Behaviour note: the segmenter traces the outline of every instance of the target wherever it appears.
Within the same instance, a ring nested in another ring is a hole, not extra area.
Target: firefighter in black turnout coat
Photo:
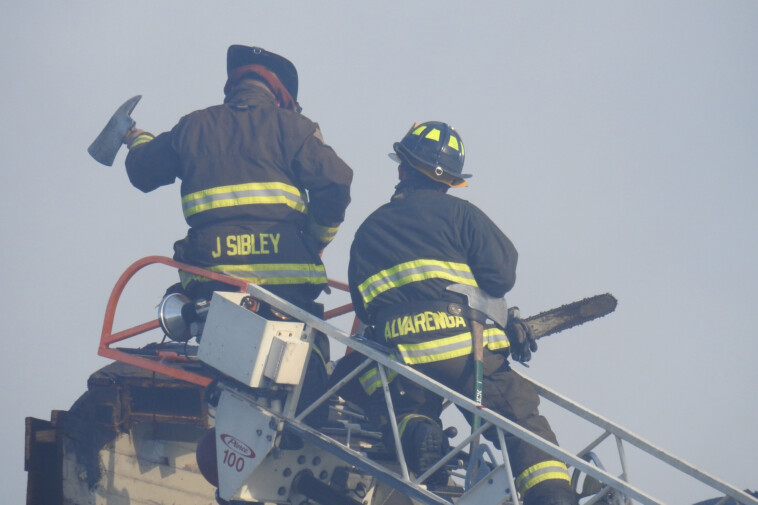
[[[328,282],[320,254],[336,233],[350,201],[349,189],[353,172],[323,140],[318,125],[301,114],[297,103],[298,75],[294,65],[283,57],[260,48],[232,44],[227,51],[227,76],[224,103],[188,114],[171,130],[156,136],[141,130],[132,130],[125,140],[130,152],[126,159],[127,174],[133,185],[145,193],[181,179],[181,200],[184,216],[190,228],[186,237],[174,244],[175,260],[263,285],[274,293],[308,310]],[[182,286],[191,298],[209,297],[208,279],[181,272]]]
[[[447,194],[448,188],[468,185],[462,172],[465,153],[460,135],[446,123],[430,122],[414,125],[400,142],[394,144],[393,158],[399,162],[399,182],[390,202],[373,212],[358,229],[350,252],[349,281],[351,296],[358,317],[369,326],[369,337],[392,349],[396,358],[462,394],[470,397],[474,388],[474,365],[470,324],[465,312],[466,298],[445,288],[454,282],[477,286],[493,297],[502,297],[514,286],[517,253],[512,243],[482,211],[468,202]],[[488,325],[484,332],[484,364],[483,405],[554,443],[556,438],[545,418],[539,414],[537,391],[509,366],[508,355],[526,362],[537,345],[522,332],[508,326],[509,339],[503,329]],[[442,399],[399,376],[390,374],[394,405],[403,447],[410,469],[419,475],[439,460],[448,443],[440,425]],[[577,503],[565,464],[513,437],[505,438],[518,492],[526,505],[572,505]],[[369,417],[386,428],[386,410],[376,367],[358,377],[364,389],[370,396]],[[448,480],[444,472],[436,473],[429,484]]]
[[[336,234],[350,200],[351,168],[324,142],[318,125],[301,114],[297,101],[298,75],[295,66],[284,57],[257,47],[231,45],[227,52],[227,77],[224,103],[185,115],[170,131],[156,135],[134,128],[124,139],[129,151],[126,161],[126,171],[132,184],[145,193],[181,179],[181,203],[185,219],[190,227],[187,236],[174,244],[174,260],[262,285],[273,293],[318,316],[323,317],[323,305],[314,302],[329,281],[320,255]],[[317,345],[308,366],[306,386],[301,396],[301,405],[320,395],[327,381],[325,364],[329,359],[328,341],[324,335],[317,335]],[[213,291],[230,290],[228,285],[180,271],[181,285],[171,287],[168,292],[182,292],[192,299],[210,299]],[[318,424],[326,419],[328,405],[310,415],[308,420]]]

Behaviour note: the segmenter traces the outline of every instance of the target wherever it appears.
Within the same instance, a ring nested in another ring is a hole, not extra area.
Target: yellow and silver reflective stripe
[[[448,280],[452,282],[478,286],[469,266],[463,263],[426,259],[421,259],[403,263],[381,271],[371,276],[358,286],[365,307],[379,295],[393,288],[400,287],[413,282],[436,278]]]
[[[208,270],[239,278],[251,283],[261,285],[308,284],[324,284],[328,282],[323,265],[293,263],[295,264],[261,264],[239,265],[218,265],[206,268]],[[184,286],[191,280],[208,281],[208,278],[180,271],[180,277]]]
[[[517,491],[523,496],[530,489],[536,485],[546,480],[553,479],[565,480],[570,483],[570,477],[566,465],[560,461],[554,460],[547,460],[532,466],[526,469],[516,478],[515,483]]]
[[[369,369],[359,376],[359,381],[361,385],[364,390],[370,397],[375,391],[381,387],[381,380],[379,372],[377,366],[373,366],[368,368]]]
[[[242,279],[250,283],[261,285],[310,284],[324,284],[328,282],[324,265],[293,263],[291,264],[259,264],[237,265],[217,265],[205,268],[210,271],[223,274]],[[185,287],[191,280],[204,281],[209,281],[209,278],[180,271],[181,282]]]
[[[363,389],[369,396],[371,395],[382,386],[380,373],[377,366],[373,365],[366,370],[363,374],[359,375],[359,381]],[[393,369],[387,369],[387,379],[388,383],[392,382],[398,374]]]
[[[251,183],[223,186],[199,191],[183,196],[182,203],[184,217],[187,218],[195,214],[209,210],[219,208],[245,205],[266,204],[283,204],[299,212],[306,213],[307,209],[305,201],[300,191],[294,186],[280,182],[267,182],[265,183]]]
[[[484,346],[491,350],[494,350],[506,348],[510,346],[510,342],[505,333],[502,329],[496,327],[494,328],[488,328],[484,330]]]
[[[322,243],[327,244],[333,240],[340,226],[328,227],[330,226],[322,226],[315,221],[312,216],[309,216],[307,227],[307,233]]]
[[[138,146],[154,140],[154,136],[147,132],[143,132],[134,138],[130,144],[129,143],[128,149],[130,150]]]
[[[397,348],[406,364],[418,364],[439,361],[467,355],[473,352],[472,341],[472,336],[469,331],[461,334],[420,343],[408,344],[398,344]],[[491,350],[506,348],[510,345],[505,333],[500,328],[490,328],[484,330],[484,346]]]
[[[472,353],[471,335],[469,331],[458,335],[438,339],[426,342],[410,344],[398,344],[397,348],[403,358],[404,362],[408,364],[417,364],[426,363],[448,359],[466,355]]]

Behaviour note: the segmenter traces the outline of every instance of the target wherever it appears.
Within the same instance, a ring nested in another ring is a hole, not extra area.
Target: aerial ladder
[[[371,505],[447,505],[520,504],[505,446],[505,434],[520,438],[567,464],[572,474],[572,483],[583,505],[664,504],[632,480],[625,449],[632,447],[661,464],[708,487],[721,498],[713,502],[758,505],[758,499],[697,468],[544,385],[531,381],[540,396],[589,426],[598,435],[574,455],[392,358],[382,347],[363,337],[357,324],[347,333],[328,321],[353,310],[349,304],[326,311],[323,320],[273,294],[263,287],[158,256],[150,256],[133,263],[120,277],[108,302],[98,355],[203,387],[209,410],[213,412],[214,427],[197,447],[212,451],[213,464],[202,473],[217,487],[215,500],[222,505],[241,505],[245,503]],[[479,426],[461,439],[437,464],[421,475],[412,475],[405,462],[389,390],[388,374],[397,374],[443,397],[446,402],[479,417]],[[227,283],[238,291],[215,292],[211,300],[193,301],[169,294],[160,304],[157,319],[113,333],[114,314],[124,287],[137,272],[155,263]],[[305,371],[317,333],[361,356],[360,362],[305,407],[299,402],[306,377]],[[394,447],[385,447],[381,435],[364,428],[365,414],[339,394],[372,365],[378,368],[392,429]],[[183,343],[177,353],[176,342],[151,344],[142,348],[119,347],[124,341],[157,329]],[[607,471],[596,454],[599,446],[614,445],[620,473]],[[444,465],[453,470],[447,486],[435,488],[425,481]],[[310,426],[306,421],[309,415],[328,404],[331,422],[325,426]],[[478,441],[487,429],[494,429],[501,449]],[[263,317],[257,309],[263,304],[280,317]],[[330,280],[332,288],[346,290],[346,285]],[[197,346],[187,343],[196,336]]]

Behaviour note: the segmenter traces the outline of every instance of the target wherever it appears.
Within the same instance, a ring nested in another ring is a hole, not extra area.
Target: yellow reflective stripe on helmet
[[[449,146],[457,151],[459,150],[459,144],[458,139],[454,135],[450,135],[449,137],[448,144]]]
[[[413,282],[436,278],[448,280],[455,283],[477,286],[476,282],[469,266],[462,263],[425,259],[421,259],[400,264],[388,269],[379,272],[371,276],[358,286],[365,306],[382,293],[394,288],[400,287]]]
[[[308,284],[324,284],[328,282],[323,265],[293,263],[295,264],[259,264],[237,265],[217,265],[205,268],[208,270],[242,279],[252,284],[263,285]],[[192,280],[203,282],[211,280],[202,276],[180,271],[180,280],[185,287]]]
[[[552,479],[564,480],[570,483],[570,477],[565,464],[556,460],[548,460],[532,466],[526,469],[516,478],[515,483],[517,491],[523,496],[530,489],[541,482]]]
[[[422,125],[413,130],[412,133],[414,135],[420,135],[426,128],[427,127]]]
[[[302,213],[306,213],[307,209],[305,201],[300,191],[294,186],[279,182],[268,182],[266,183],[250,183],[210,188],[185,195],[182,199],[182,205],[185,218],[204,211],[219,208],[245,205],[264,204],[282,204]]]
[[[433,128],[430,132],[425,135],[425,138],[436,141],[439,141],[441,132],[438,128]]]
[[[318,224],[311,215],[309,218],[307,225],[307,230],[308,234],[325,244],[330,243],[334,238],[340,226],[335,226],[331,227]]]

